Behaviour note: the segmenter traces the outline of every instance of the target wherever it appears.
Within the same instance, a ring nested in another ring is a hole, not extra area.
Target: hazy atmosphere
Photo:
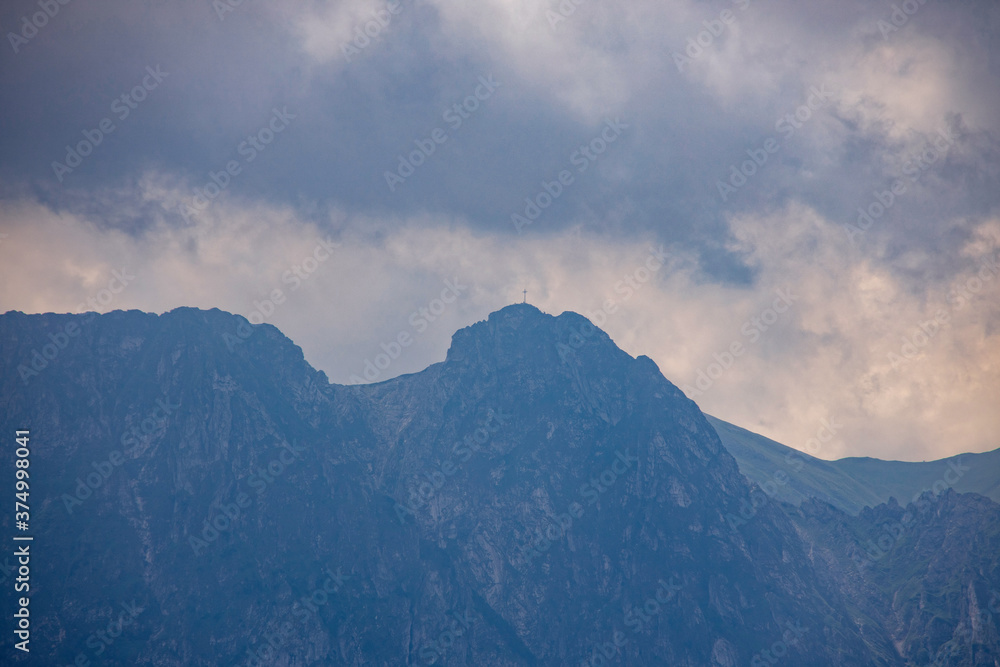
[[[1000,380],[1000,5],[992,1],[795,3],[775,0],[620,2],[554,0],[271,2],[228,0],[173,2],[16,1],[0,9],[2,113],[0,128],[0,309],[27,313],[218,308],[279,327],[333,383],[382,381],[443,360],[453,333],[524,297],[546,313],[579,312],[604,329],[629,355],[646,355],[704,411],[799,449],[827,423],[836,431],[818,457],[868,456],[914,462],[998,447]]]

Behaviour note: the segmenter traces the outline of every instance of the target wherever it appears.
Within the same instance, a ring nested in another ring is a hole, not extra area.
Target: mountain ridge
[[[551,316],[521,303],[457,332],[447,358],[423,371],[370,385],[332,385],[278,329],[215,310],[179,309],[156,317],[124,310],[83,321],[84,316],[0,316],[4,429],[32,427],[35,491],[43,498],[36,544],[50,555],[37,569],[38,635],[57,639],[40,649],[49,660],[67,664],[88,653],[87,638],[124,600],[142,609],[122,639],[101,651],[107,664],[259,664],[278,660],[293,664],[599,664],[603,662],[736,666],[782,650],[801,664],[907,664],[905,656],[882,650],[894,640],[884,607],[874,629],[861,630],[852,596],[841,592],[839,579],[819,577],[810,555],[818,543],[795,515],[766,497],[742,473],[705,415],[645,357],[632,358],[579,314]],[[80,328],[42,371],[23,384],[16,367],[73,321]],[[12,465],[10,452],[0,448],[0,465]],[[78,493],[80,504],[61,502]]]
[[[862,508],[887,503],[892,498],[904,503],[913,501],[925,490],[943,491],[943,486],[965,493],[978,493],[1000,503],[1000,449],[979,453],[964,453],[932,461],[916,462],[882,460],[872,457],[848,457],[832,461],[820,459],[710,415],[706,415],[727,448],[738,460],[741,472],[759,485],[766,485],[775,498],[796,505],[808,498],[816,498],[856,515]]]

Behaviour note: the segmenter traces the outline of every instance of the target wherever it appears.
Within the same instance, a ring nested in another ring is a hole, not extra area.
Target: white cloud
[[[384,0],[344,0],[346,1],[325,4],[320,7],[312,6],[301,11],[295,23],[301,42],[301,48],[316,60],[323,62],[335,61],[346,64],[351,53],[346,47],[350,46],[356,51],[360,51],[359,47],[354,45],[355,39],[362,49],[371,45],[372,40],[384,39],[390,27],[402,11],[405,4],[396,0],[391,6]]]
[[[415,371],[444,358],[452,332],[519,298],[525,286],[531,303],[554,315],[565,310],[594,314],[610,298],[619,306],[603,327],[630,355],[648,354],[677,385],[688,385],[736,340],[747,350],[697,401],[706,411],[799,448],[830,416],[846,426],[820,456],[868,455],[912,461],[995,447],[1000,418],[992,407],[1000,387],[1000,275],[986,278],[961,308],[948,301],[949,291],[963,284],[1000,249],[1000,221],[982,221],[965,250],[967,265],[938,283],[911,286],[851,245],[841,229],[802,205],[732,220],[733,242],[760,274],[753,290],[704,282],[693,258],[672,248],[667,265],[631,294],[624,277],[635,274],[650,255],[649,243],[599,238],[576,230],[548,236],[528,230],[522,238],[504,239],[471,231],[459,221],[429,217],[399,221],[337,217],[329,222],[341,246],[295,289],[282,276],[311,255],[327,232],[288,209],[220,199],[190,228],[157,224],[137,236],[94,225],[81,217],[56,213],[33,201],[3,202],[0,214],[6,234],[0,253],[10,278],[0,286],[2,307],[29,311],[72,311],[79,302],[98,293],[115,269],[128,268],[137,278],[106,307],[161,312],[179,306],[217,307],[249,316],[258,302],[279,288],[287,298],[268,319],[305,350],[307,359],[336,381],[346,382],[404,331],[416,340],[378,379]],[[888,356],[940,309],[947,309],[951,318],[912,359],[893,369]],[[740,329],[773,304],[776,290],[789,288],[799,300],[753,342]],[[456,279],[468,288],[419,332],[409,317],[438,298],[448,280]],[[170,201],[184,195],[158,178],[146,178],[137,199]]]

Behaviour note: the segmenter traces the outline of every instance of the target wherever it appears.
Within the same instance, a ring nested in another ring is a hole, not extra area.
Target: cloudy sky
[[[274,324],[304,349],[307,359],[337,383],[413,372],[443,358],[453,332],[522,297],[553,315],[571,309],[595,319],[629,354],[647,354],[707,412],[801,449],[827,419],[838,433],[817,452],[821,459],[855,455],[918,461],[1000,447],[1000,6],[992,0],[804,3],[781,0],[567,0],[117,1],[10,0],[0,9],[2,112],[0,116],[0,311],[167,310],[180,306],[216,307]],[[381,370],[367,364],[403,332],[415,341]]]

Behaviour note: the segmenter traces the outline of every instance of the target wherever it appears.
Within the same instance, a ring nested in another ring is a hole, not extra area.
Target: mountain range
[[[517,303],[455,333],[445,360],[419,372],[371,385],[333,385],[277,328],[217,310],[182,308],[160,315],[134,311],[76,315],[6,313],[0,317],[2,430],[10,445],[0,449],[4,492],[14,495],[15,432],[30,433],[31,534],[31,654],[10,649],[11,663],[141,665],[829,665],[1000,665],[1000,507],[996,502],[996,452],[929,464],[848,460],[824,463],[705,415],[645,356],[632,358],[585,318],[569,311],[556,317]],[[14,562],[2,567],[4,609],[15,609]],[[18,533],[10,511],[0,519],[4,535]]]
[[[937,495],[947,487],[961,493],[978,493],[1000,503],[1000,449],[982,453],[968,453],[934,461],[916,462],[887,461],[866,457],[853,457],[832,461],[822,460],[706,414],[725,447],[737,460],[741,472],[768,491],[776,499],[796,505],[809,498],[816,498],[854,515],[866,507],[874,507],[896,497],[898,503],[912,501],[924,491],[933,490]]]

